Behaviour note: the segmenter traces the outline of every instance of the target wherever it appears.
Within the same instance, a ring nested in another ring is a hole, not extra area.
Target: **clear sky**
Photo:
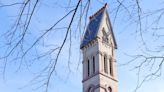
[[[136,63],[130,65],[124,66],[120,65],[128,62],[131,58],[124,54],[129,54],[133,55],[142,51],[142,43],[140,38],[136,33],[136,27],[135,23],[129,22],[128,13],[123,13],[124,9],[119,13],[115,23],[113,23],[114,19],[114,13],[112,12],[116,5],[115,1],[101,0],[96,0],[91,2],[90,10],[88,15],[90,16],[100,8],[102,7],[104,2],[108,2],[109,8],[108,10],[110,14],[110,18],[112,23],[114,32],[118,46],[118,48],[116,52],[117,56],[118,70],[118,87],[119,92],[133,92],[137,84],[137,70],[131,70],[135,65]],[[66,43],[58,62],[55,75],[52,79],[49,88],[51,92],[82,92],[82,69],[81,59],[79,62],[80,54],[81,56],[79,47],[80,43],[79,38],[79,32],[76,32],[76,27],[72,27],[73,31],[72,37],[73,37],[72,41],[72,45],[71,61],[70,65],[71,69],[71,72],[69,72],[68,65],[68,56],[69,48],[68,50],[69,43]],[[48,60],[44,59],[46,60],[36,62],[31,65],[30,69],[23,67],[17,72],[17,63],[8,63],[8,67],[6,73],[5,79],[2,78],[2,73],[0,73],[0,92],[42,92],[44,88],[37,88],[40,86],[39,82],[35,82],[31,81],[39,70],[45,65]],[[28,39],[29,42],[39,35],[43,29],[47,28],[55,22],[68,11],[64,6],[68,5],[67,0],[63,0],[61,1],[57,0],[55,1],[45,0],[41,3],[39,3],[37,11],[30,26],[30,34],[34,37]],[[2,7],[0,10],[0,35],[1,35],[10,29],[14,19],[18,12],[19,7]],[[164,80],[163,74],[161,77],[151,81],[144,83],[142,87],[137,92],[164,92],[164,86],[163,88]],[[61,42],[62,37],[64,37],[64,29],[60,29],[46,37],[45,42],[46,45],[54,44],[58,46]],[[158,9],[163,5],[160,0],[156,0],[152,1],[143,1],[142,7],[147,11],[152,10]],[[149,36],[149,32],[145,31],[144,39],[149,43],[146,45],[153,45],[149,47],[151,48],[156,45],[151,43],[157,43],[158,45],[163,41],[156,41],[158,42],[151,41],[155,39],[153,39]],[[5,37],[1,36],[0,41],[0,55],[4,52],[3,45]],[[69,17],[57,26],[59,27],[65,27],[69,20]],[[47,48],[44,48],[38,45],[37,48],[39,53],[46,52]],[[15,0],[0,0],[0,4],[3,3],[8,4],[14,2]],[[153,21],[153,17],[149,18],[150,19],[149,23]],[[2,67],[2,60],[0,60],[0,67]],[[72,0],[71,5],[76,3]],[[143,25],[145,26],[146,22],[144,20]],[[158,23],[161,27],[162,22]],[[142,79],[145,76],[141,76]],[[164,30],[159,30],[160,32]],[[49,49],[53,47],[48,47]],[[77,21],[77,19],[74,20]],[[73,24],[76,25],[76,23]],[[27,58],[30,59],[30,57]]]

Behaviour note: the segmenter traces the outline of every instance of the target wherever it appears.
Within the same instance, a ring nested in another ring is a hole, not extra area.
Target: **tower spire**
[[[107,3],[105,3],[105,5],[94,14],[88,18],[90,18],[90,20],[97,15],[103,11],[107,8]]]
[[[80,46],[81,49],[83,53],[83,92],[117,92],[117,76],[115,52],[116,46],[117,48],[116,43],[113,32],[112,27],[110,22],[108,13],[106,7],[107,9],[107,2],[105,5],[94,14],[91,16],[90,17],[90,21],[87,28],[82,42]]]

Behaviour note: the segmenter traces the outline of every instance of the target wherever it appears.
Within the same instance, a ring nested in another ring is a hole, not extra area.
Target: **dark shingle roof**
[[[92,16],[90,18],[90,22],[89,23],[86,31],[82,42],[80,46],[80,48],[81,48],[86,45],[90,42],[96,38],[99,28],[101,22],[105,9],[106,6],[102,8]]]
[[[102,20],[104,14],[106,13],[108,17],[108,19],[111,29],[113,39],[114,43],[114,46],[117,50],[117,45],[114,35],[113,31],[109,17],[109,16],[106,9],[107,8],[107,4],[106,3],[104,7],[103,7],[92,16],[90,17],[90,21],[88,25],[83,39],[81,43],[80,48],[82,48],[86,45],[90,43],[90,42],[96,38],[99,30],[100,24]]]

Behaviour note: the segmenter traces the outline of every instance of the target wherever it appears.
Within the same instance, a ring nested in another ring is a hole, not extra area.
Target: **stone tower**
[[[98,11],[90,17],[90,21],[87,27],[83,40],[82,40],[80,48],[81,48],[83,55],[83,81],[82,79],[83,87],[83,92],[117,92],[117,83],[118,85],[117,76],[116,64],[115,53],[115,49],[117,49],[117,45],[116,42],[112,28],[107,9],[107,5],[106,3],[104,7],[103,7]]]

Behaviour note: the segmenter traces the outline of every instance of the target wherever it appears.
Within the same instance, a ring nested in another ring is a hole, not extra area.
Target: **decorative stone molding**
[[[99,72],[95,72],[95,73],[90,76],[89,76],[82,80],[82,84],[83,83],[93,77],[100,74],[101,75],[102,75],[111,79],[114,81],[119,82],[111,76],[108,75],[104,73]]]
[[[107,90],[105,86],[103,85],[102,85],[99,84],[95,86],[95,89],[100,88],[104,89],[105,91],[106,92],[107,92]]]
[[[111,79],[116,82],[117,82],[119,81],[113,78],[114,77],[107,75],[109,74],[102,73],[98,73],[100,74]]]
[[[95,76],[99,74],[99,72],[95,72],[95,73],[91,75],[86,77],[86,78],[81,81],[84,82]]]
[[[98,43],[98,39],[96,37],[95,39],[88,43],[88,44],[81,48],[82,50],[86,50],[95,45]]]
[[[90,89],[92,89],[92,92],[94,92],[95,88],[95,85],[91,84],[91,86],[90,84],[85,92],[89,92]]]

